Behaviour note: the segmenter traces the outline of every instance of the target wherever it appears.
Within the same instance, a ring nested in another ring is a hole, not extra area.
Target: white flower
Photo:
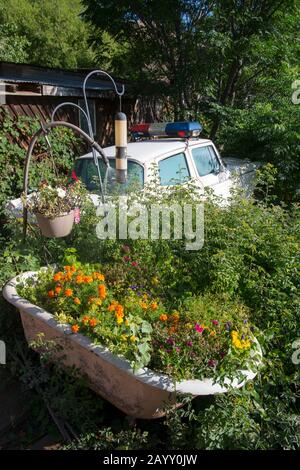
[[[66,195],[66,191],[61,188],[57,188],[57,194],[59,198],[63,199]]]

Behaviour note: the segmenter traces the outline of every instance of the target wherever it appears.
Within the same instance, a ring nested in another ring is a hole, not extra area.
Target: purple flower
[[[223,358],[226,356],[226,352],[222,351],[220,353],[220,357]]]
[[[192,341],[187,341],[186,344],[188,347],[192,347],[193,344]]]
[[[247,319],[244,319],[243,323],[246,324],[247,324]]]
[[[166,341],[166,343],[170,345],[174,345],[175,343],[175,342],[170,336]]]
[[[225,328],[228,332],[230,330],[231,326],[231,322],[226,322],[225,324]]]
[[[202,333],[204,330],[203,326],[202,328],[197,322],[195,325],[195,329],[198,333]]]
[[[133,285],[128,287],[132,290],[137,290],[138,288],[138,286],[137,285]]]
[[[211,358],[208,362],[208,366],[211,367],[215,367],[217,363],[217,361],[212,359]]]
[[[217,325],[220,323],[216,320],[212,320],[213,325]]]

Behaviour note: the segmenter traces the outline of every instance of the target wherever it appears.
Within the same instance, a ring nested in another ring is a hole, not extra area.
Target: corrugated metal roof
[[[7,62],[0,62],[0,81],[15,83],[29,83],[79,89],[82,89],[84,79],[89,71],[58,69],[42,67],[25,64],[18,64]],[[112,82],[104,76],[98,76],[94,75],[87,83],[87,90],[96,90],[100,91],[107,90],[114,90]],[[124,83],[118,80],[116,83],[119,90],[121,90],[121,84]]]

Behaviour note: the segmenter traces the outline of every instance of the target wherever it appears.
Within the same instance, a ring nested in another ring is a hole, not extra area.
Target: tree
[[[24,55],[8,55],[8,60],[19,62],[27,61],[30,63],[43,66],[73,68],[82,67],[90,67],[94,62],[94,53],[88,45],[89,27],[81,18],[80,14],[82,9],[80,0],[0,0],[0,23],[14,29],[18,44],[23,46]],[[0,29],[0,42],[5,43],[5,35]]]
[[[9,25],[3,24],[0,27],[0,61],[21,62],[27,62],[28,56],[26,50],[30,44],[28,40],[24,37],[18,34],[16,26],[12,24]]]

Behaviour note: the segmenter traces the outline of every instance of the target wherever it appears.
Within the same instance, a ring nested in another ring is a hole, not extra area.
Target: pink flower
[[[130,261],[130,257],[128,256],[124,256],[123,259],[125,262],[129,262]]]
[[[122,249],[125,253],[129,253],[130,251],[130,247],[128,245],[124,245],[123,244]]]
[[[202,333],[204,330],[203,326],[202,328],[197,322],[195,325],[195,329],[198,333]]]
[[[75,208],[74,211],[74,220],[75,224],[78,224],[80,221],[80,210],[79,208]]]
[[[192,341],[187,341],[186,344],[188,347],[192,347],[193,344]]]
[[[220,323],[216,320],[212,320],[212,322],[214,325],[218,325]]]

